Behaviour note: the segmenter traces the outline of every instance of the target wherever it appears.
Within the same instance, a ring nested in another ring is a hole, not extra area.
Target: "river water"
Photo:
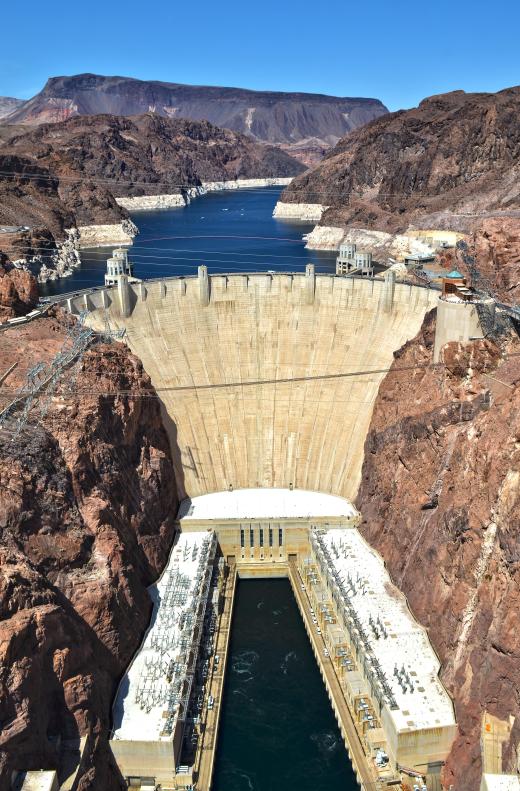
[[[140,232],[130,250],[130,259],[134,264],[136,276],[142,278],[195,274],[199,264],[206,264],[212,273],[250,271],[303,271],[305,263],[315,263],[318,272],[334,272],[336,252],[306,251],[301,236],[313,229],[312,225],[273,219],[272,213],[281,191],[279,186],[247,190],[215,192],[196,199],[187,207],[166,210],[134,213],[132,217]],[[102,284],[111,248],[98,248],[82,251],[82,265],[69,277],[43,285],[41,289],[43,295],[53,295]]]
[[[356,791],[358,786],[288,580],[287,579],[239,581],[236,595],[214,780],[212,791]]]

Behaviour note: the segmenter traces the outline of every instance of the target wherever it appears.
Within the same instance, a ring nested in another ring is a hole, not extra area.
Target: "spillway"
[[[419,331],[425,312],[437,304],[438,294],[428,289],[381,280],[315,275],[309,267],[306,274],[247,274],[189,277],[125,284],[68,300],[68,308],[76,313],[88,309],[88,322],[103,330],[107,316],[113,328],[124,328],[128,345],[141,360],[161,398],[175,462],[180,496],[193,496],[230,489],[265,487],[295,488],[333,493],[353,500],[360,480],[364,443],[379,385],[393,359],[393,352]]]

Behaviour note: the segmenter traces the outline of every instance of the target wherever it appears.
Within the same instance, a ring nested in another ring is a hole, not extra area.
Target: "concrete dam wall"
[[[175,460],[181,496],[193,496],[232,488],[278,487],[317,490],[353,499],[359,485],[365,440],[378,387],[393,359],[393,352],[419,331],[425,312],[438,303],[438,292],[393,282],[390,275],[384,282],[315,274],[310,266],[305,274],[243,274],[208,277],[203,266],[198,278],[175,278],[131,284],[123,277],[118,286],[67,301],[71,311],[90,310],[87,322],[103,330],[107,314],[112,328],[126,328],[126,343],[141,360],[161,398]]]

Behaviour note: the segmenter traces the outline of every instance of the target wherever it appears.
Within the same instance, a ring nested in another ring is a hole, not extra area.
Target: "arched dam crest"
[[[293,488],[327,492],[354,500],[360,480],[364,444],[378,387],[393,359],[393,352],[418,332],[426,312],[437,304],[438,292],[395,282],[391,279],[370,280],[307,274],[243,274],[206,277],[205,268],[200,276],[129,284],[125,277],[117,286],[67,301],[73,312],[89,309],[88,323],[103,330],[107,314],[112,328],[125,328],[127,345],[141,359],[161,397],[174,454],[181,498],[229,489],[266,487]],[[344,376],[373,369],[374,373]]]

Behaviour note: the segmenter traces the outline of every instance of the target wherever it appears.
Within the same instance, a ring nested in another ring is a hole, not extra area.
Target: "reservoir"
[[[301,236],[312,230],[313,224],[276,220],[271,216],[281,191],[281,186],[210,193],[194,200],[186,207],[132,214],[132,219],[139,229],[129,253],[134,266],[135,276],[143,279],[196,274],[199,264],[206,264],[210,273],[253,271],[303,271],[306,263],[314,263],[318,272],[334,272],[336,252],[306,250]],[[82,265],[71,276],[39,286],[42,294],[49,296],[103,284],[107,258],[111,255],[112,247],[82,250]]]
[[[288,580],[284,579],[239,581],[237,588],[213,786],[211,791],[357,791],[358,786]]]

